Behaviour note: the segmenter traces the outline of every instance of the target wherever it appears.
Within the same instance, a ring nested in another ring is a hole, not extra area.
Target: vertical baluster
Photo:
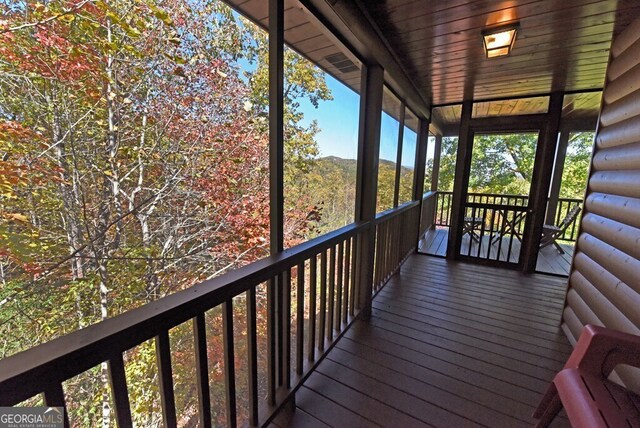
[[[386,235],[386,222],[381,222],[383,223],[379,223],[378,228],[379,232],[376,243],[377,247],[379,247],[379,271],[378,278],[374,286],[373,290],[375,292],[383,280],[384,274],[386,255],[386,249],[384,246]]]
[[[480,236],[478,245],[478,249],[476,257],[479,258],[481,257],[481,250],[483,242],[484,234],[485,230],[486,212],[487,211],[486,206],[485,208],[481,208],[482,212],[482,217]]]
[[[389,275],[387,275],[387,281],[391,276],[391,274],[395,271],[398,266],[398,261],[400,258],[400,244],[401,240],[400,231],[400,221],[405,214],[394,216],[393,221],[393,227],[391,230],[391,234],[389,238],[393,244],[393,262],[389,271]]]
[[[300,376],[303,372],[304,337],[304,299],[305,289],[304,285],[305,263],[303,262],[298,264],[297,281],[297,307],[296,330],[296,373]]]
[[[392,245],[392,257],[388,275],[387,276],[387,280],[389,279],[397,267],[400,250],[399,249],[400,238],[399,231],[399,227],[401,215],[399,215],[395,217],[394,216],[391,231],[389,238]]]
[[[63,389],[62,384],[58,383],[51,386],[44,391],[44,398],[46,406],[51,407],[63,407],[63,426],[66,428],[70,427],[67,408]]]
[[[505,230],[505,223],[508,213],[508,209],[503,209],[505,210],[501,210],[501,221],[498,246],[496,260],[500,261],[501,257],[501,251],[504,238]]]
[[[125,372],[123,358],[121,354],[120,354],[109,360],[108,365],[109,376],[115,409],[115,417],[118,427],[128,427],[132,425],[132,420]]]
[[[467,256],[471,256],[471,251],[472,249],[475,226],[475,219],[476,209],[474,205],[471,210],[470,224],[469,231],[469,243],[467,251]]]
[[[350,275],[351,263],[351,249],[352,243],[355,239],[349,237],[346,241],[345,256],[344,289],[343,312],[342,316],[343,320],[343,323],[347,324],[348,318],[350,296],[353,291],[353,282],[350,281],[351,277]]]
[[[283,385],[288,389],[292,383],[290,382],[291,376],[291,299],[291,270],[286,270],[283,274],[284,279],[282,321],[284,329],[283,334],[282,348],[283,360]]]
[[[227,414],[227,425],[230,427],[237,427],[236,387],[235,382],[235,367],[234,344],[233,317],[233,303],[232,299],[228,299],[223,305],[222,309],[223,319],[223,334],[224,356],[224,370]]]
[[[325,339],[324,341],[325,334],[327,299],[327,253],[326,249],[322,251],[320,259],[321,264],[320,287],[320,309],[319,314],[320,316],[318,334],[318,346],[320,351],[324,351],[325,347]]]
[[[344,260],[344,243],[342,240],[338,245],[337,270],[336,295],[336,308],[335,313],[334,326],[335,330],[339,332],[341,329],[342,296],[343,288]]]
[[[258,422],[258,362],[257,339],[257,315],[256,292],[256,287],[251,287],[247,292],[246,300],[247,322],[247,357],[249,365],[248,380],[249,404],[249,421],[251,426],[257,426]]]
[[[352,240],[353,244],[352,256],[351,263],[351,285],[352,289],[349,298],[349,312],[351,316],[355,316],[355,302],[358,297],[358,286],[357,275],[359,263],[358,262],[358,242],[361,235],[355,235]]]
[[[496,209],[494,208],[495,209],[491,209],[491,218],[490,223],[489,238],[486,258],[488,261],[491,257],[490,255],[493,248],[494,233],[495,223],[495,217]]]
[[[374,292],[380,288],[384,282],[387,273],[389,256],[390,250],[388,243],[389,220],[385,220],[384,222],[380,224],[381,233],[380,242],[380,250],[381,258],[380,265],[381,265],[379,281],[376,288]]]
[[[381,263],[380,244],[382,225],[380,223],[373,226],[375,229],[375,240],[373,244],[375,250],[374,260],[374,264],[373,289],[376,287],[379,280],[381,267],[380,264]]]
[[[285,322],[290,320],[284,319],[284,313],[286,309],[285,296],[284,298],[286,276],[284,272],[275,277],[277,281],[276,290],[276,322],[278,355],[277,362],[277,374],[278,386],[282,386],[284,382],[284,375],[285,371],[284,364],[285,357],[284,353],[285,335]]]
[[[380,276],[381,267],[380,265],[381,261],[380,244],[382,224],[378,224],[373,226],[375,229],[375,241],[374,246],[375,250],[374,259],[374,268],[373,285],[373,289],[376,289]]]
[[[212,424],[211,411],[210,392],[208,370],[208,364],[207,349],[206,334],[205,317],[204,313],[200,313],[192,320],[193,324],[194,348],[196,368],[197,387],[199,407],[199,412],[201,424],[204,428],[210,428]]]
[[[170,427],[177,427],[177,421],[173,386],[172,367],[171,363],[170,344],[168,330],[163,330],[155,339],[157,364],[159,373],[159,383],[162,409],[165,426]]]
[[[511,255],[513,246],[513,242],[514,236],[516,232],[515,224],[516,216],[519,213],[516,211],[511,211],[512,216],[511,225],[511,232],[509,235],[509,242],[506,261],[511,263]]]
[[[313,255],[310,260],[310,270],[309,313],[309,325],[308,330],[309,334],[308,341],[308,358],[311,362],[315,361],[315,351],[316,329],[316,303],[317,281],[317,255]]]
[[[277,380],[277,336],[276,331],[277,319],[276,303],[275,301],[277,294],[276,290],[277,284],[276,278],[272,278],[268,283],[267,290],[267,333],[268,339],[267,344],[268,350],[267,361],[268,371],[267,400],[270,406],[275,405],[275,399]]]
[[[392,220],[389,237],[389,240],[391,244],[391,254],[390,263],[386,280],[388,280],[395,269],[397,265],[398,253],[399,253],[398,246],[399,242],[398,227],[400,216],[395,216]]]
[[[328,306],[327,322],[326,337],[330,342],[333,338],[333,325],[335,305],[335,285],[336,263],[336,248],[334,244],[330,249],[329,272],[329,279]]]
[[[383,243],[384,255],[384,267],[382,279],[378,289],[383,285],[387,278],[389,273],[393,248],[393,244],[390,239],[390,236],[392,232],[392,221],[388,219],[385,223],[384,239]]]
[[[387,240],[386,245],[388,249],[387,266],[385,270],[385,278],[383,283],[387,281],[391,274],[394,268],[397,249],[396,248],[397,243],[394,239],[395,236],[396,222],[397,217],[393,217],[388,223]]]
[[[384,268],[382,277],[382,281],[378,290],[380,289],[385,282],[389,276],[389,271],[392,263],[393,251],[393,243],[390,238],[393,232],[393,219],[389,219],[385,222],[384,235]]]

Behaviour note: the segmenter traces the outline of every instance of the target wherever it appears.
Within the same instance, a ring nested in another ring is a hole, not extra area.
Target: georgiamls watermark
[[[64,409],[61,407],[0,407],[0,428],[62,428],[64,424]]]

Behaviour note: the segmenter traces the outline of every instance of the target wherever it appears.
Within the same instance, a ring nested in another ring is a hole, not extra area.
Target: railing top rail
[[[562,201],[575,202],[579,203],[583,201],[583,199],[581,198],[564,198],[560,197],[559,199],[558,197],[558,201]]]
[[[120,354],[125,351],[218,305],[272,278],[283,271],[300,263],[343,240],[356,235],[372,225],[368,221],[352,224],[289,249],[278,255],[267,257],[217,277],[98,323],[0,360],[0,405],[19,402],[42,392],[46,386],[58,384]],[[27,380],[42,378],[45,382],[35,385]],[[395,210],[401,213],[418,203]]]
[[[528,199],[528,195],[507,194],[491,193],[481,193],[471,192],[467,194],[469,195],[467,196],[475,196],[494,197],[511,198],[515,198]]]
[[[467,196],[483,196],[492,197],[515,198],[522,198],[526,199],[530,196],[526,195],[507,194],[491,193],[482,193],[470,192]],[[561,201],[577,202],[581,202],[584,200],[580,198],[573,198],[559,197],[558,200]],[[453,194],[453,191],[446,191],[436,190],[435,193],[442,194]]]
[[[403,204],[398,207],[389,209],[380,213],[376,214],[376,217],[374,221],[375,224],[378,224],[387,220],[390,218],[397,216],[419,205],[421,201],[410,201]]]
[[[482,203],[470,202],[465,204],[466,207],[471,208],[484,208],[498,210],[503,210],[513,211],[524,212],[528,210],[527,206],[514,205],[502,204],[494,204]]]
[[[423,194],[422,199],[423,201],[430,198],[437,196],[438,191],[428,191]]]

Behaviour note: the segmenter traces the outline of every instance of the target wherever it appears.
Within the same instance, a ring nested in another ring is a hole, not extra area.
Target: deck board
[[[566,279],[536,274],[527,276],[514,271],[454,262],[414,254],[375,297],[371,320],[355,322],[297,394],[295,412],[330,426],[432,426],[437,427],[466,426],[508,427],[532,426],[536,423],[530,416],[550,381],[569,355],[571,347],[559,329]],[[555,427],[569,426],[565,417],[561,416],[553,423]],[[276,423],[285,427],[280,418]]]
[[[567,243],[560,243],[565,253],[561,255],[558,250],[552,246],[545,247],[540,250],[538,260],[536,267],[536,272],[566,276],[568,275],[572,259],[574,246]],[[419,244],[420,252],[426,254],[444,257],[446,254],[449,228],[429,229]],[[478,254],[478,244],[473,241],[470,249],[469,246],[469,238],[465,235],[462,242],[462,254],[467,255],[471,249],[471,256],[475,257],[479,254],[481,258],[485,258],[487,254],[487,248],[490,248],[490,258],[495,259],[499,248],[500,252],[500,260],[506,260],[508,251],[509,241],[505,236],[502,245],[498,244],[488,245],[489,236],[484,236],[481,242],[480,251]],[[512,250],[509,260],[513,263],[517,263],[517,258],[520,253],[521,245],[520,241],[514,239],[512,243]]]

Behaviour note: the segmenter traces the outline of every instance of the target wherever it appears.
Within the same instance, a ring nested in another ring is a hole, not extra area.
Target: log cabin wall
[[[562,326],[570,341],[575,344],[583,326],[589,323],[603,326],[635,334],[640,334],[640,19],[634,22],[615,39],[611,48],[611,56],[596,139],[583,217],[570,277]],[[630,389],[640,392],[640,370],[621,365],[613,375],[613,379],[623,383]]]

